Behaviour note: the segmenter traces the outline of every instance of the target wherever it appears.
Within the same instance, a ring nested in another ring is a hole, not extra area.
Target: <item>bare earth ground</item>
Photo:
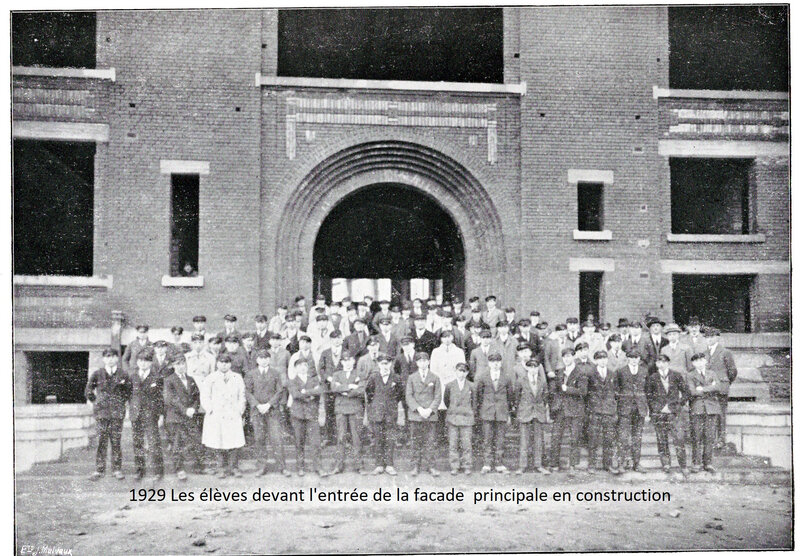
[[[72,454],[69,461],[36,466],[32,471],[17,475],[16,506],[17,554],[23,546],[72,548],[72,554],[165,554],[326,552],[493,551],[690,550],[788,548],[792,547],[792,487],[784,486],[673,482],[664,479],[592,477],[584,472],[571,480],[562,474],[546,477],[536,474],[501,476],[496,474],[434,478],[426,474],[413,478],[401,461],[399,476],[360,476],[351,472],[323,479],[313,476],[285,478],[279,475],[253,476],[254,462],[246,462],[244,479],[192,476],[183,484],[171,474],[155,487],[166,489],[167,502],[130,502],[130,451],[124,453],[128,479],[121,482],[109,477],[95,484],[85,480],[92,468],[92,453],[83,449]],[[316,486],[327,490],[359,488],[371,494],[380,486],[394,494],[397,487],[410,492],[417,486],[447,490],[452,486],[465,493],[465,502],[296,502],[198,502],[200,491],[208,486],[230,491],[291,490]],[[532,489],[536,486],[551,493],[564,490],[573,493],[572,502],[473,502],[474,489]],[[642,488],[670,492],[671,502],[576,502],[576,492],[612,489],[634,491]],[[196,493],[194,502],[169,502],[172,490]],[[141,486],[152,487],[146,480]]]

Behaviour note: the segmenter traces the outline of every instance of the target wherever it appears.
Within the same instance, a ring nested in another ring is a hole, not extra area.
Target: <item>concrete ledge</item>
[[[569,258],[569,270],[572,272],[579,272],[583,271],[588,272],[613,272],[615,268],[614,259],[606,258]]]
[[[22,286],[52,286],[57,287],[61,286],[66,287],[95,287],[111,289],[113,285],[113,276],[70,276],[48,275],[14,275],[12,284]]]
[[[679,89],[661,88],[657,86],[653,86],[653,98],[675,97],[684,98],[727,99],[760,100],[789,100],[789,93],[774,91],[754,91],[730,90]]]
[[[734,443],[738,451],[744,454],[770,458],[772,464],[779,467],[790,469],[792,464],[791,407],[787,404],[739,403],[729,403],[727,417],[727,440]]]
[[[733,234],[677,234],[667,233],[667,242],[704,243],[761,243],[765,242],[765,234],[743,234],[739,235]]]
[[[14,407],[15,447],[15,455],[16,471],[28,470],[34,463],[59,460],[67,449],[88,446],[90,437],[94,434],[94,420],[91,406],[87,404],[46,404]]]
[[[14,350],[23,350],[29,348],[40,348],[44,347],[50,350],[68,349],[79,350],[83,347],[93,347],[100,349],[110,346],[111,338],[111,330],[110,326],[105,328],[14,328]],[[26,409],[24,408],[16,408],[15,410]]]
[[[29,139],[98,142],[109,142],[110,129],[109,124],[95,123],[57,122],[17,120],[12,122],[13,138]]]
[[[573,239],[576,240],[603,241],[608,241],[612,240],[612,231],[608,230],[598,231],[589,231],[573,230]]]
[[[613,184],[614,180],[614,173],[610,170],[586,169],[568,169],[568,183],[572,184],[576,184],[580,182],[588,182],[608,184]]]
[[[208,175],[210,172],[210,163],[207,161],[181,160],[162,160],[160,162],[160,173],[165,174],[193,174]]]
[[[695,259],[673,260],[665,259],[660,262],[662,273],[687,274],[710,274],[714,275],[725,274],[790,274],[790,261],[770,260],[763,261],[733,260],[717,260]]]
[[[115,68],[100,69],[78,68],[62,68],[42,67],[14,66],[12,69],[12,75],[21,75],[51,77],[85,78],[94,79],[103,79],[115,82]]]
[[[259,72],[255,76],[255,86],[279,86],[303,88],[364,89],[402,91],[419,91],[469,93],[487,93],[514,94],[522,96],[526,95],[526,83],[512,84],[445,82],[386,80],[318,78],[298,77],[268,76],[263,75]]]
[[[665,139],[659,141],[659,155],[664,156],[687,157],[711,157],[734,158],[772,157],[789,157],[789,141],[773,141],[715,140],[671,140]]]
[[[189,277],[175,277],[164,275],[161,280],[161,285],[164,287],[192,287],[196,288],[204,286],[204,280],[203,276]]]
[[[791,333],[787,332],[763,332],[759,333],[721,333],[722,343],[727,347],[733,349],[749,349],[753,348],[768,349],[787,349],[791,347]]]

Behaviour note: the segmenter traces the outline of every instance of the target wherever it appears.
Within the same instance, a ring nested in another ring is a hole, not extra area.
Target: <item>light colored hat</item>
[[[669,323],[663,330],[663,334],[667,334],[671,332],[676,332],[680,333],[681,329],[678,325],[674,323]]]

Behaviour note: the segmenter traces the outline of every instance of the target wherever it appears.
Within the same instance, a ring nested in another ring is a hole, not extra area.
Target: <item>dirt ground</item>
[[[97,483],[87,482],[84,471],[56,464],[17,476],[16,517],[17,553],[35,554],[37,547],[61,548],[75,554],[216,554],[318,552],[358,553],[367,552],[406,552],[659,550],[786,549],[793,545],[791,486],[689,483],[580,475],[572,480],[563,475],[481,475],[434,478],[426,474],[416,478],[403,471],[397,476],[360,476],[351,472],[322,479],[312,476],[286,478],[273,474],[258,478],[251,473],[240,479],[192,476],[183,484],[171,475],[154,487],[165,489],[166,501],[130,501],[134,481],[105,478]],[[257,487],[271,491],[304,489],[306,498],[311,487],[326,491],[357,488],[368,493],[369,502],[255,502],[250,499]],[[670,492],[670,502],[578,502],[578,492],[616,489],[630,492],[644,489]],[[549,493],[550,500],[535,502],[473,502],[474,490],[531,490],[536,487]],[[445,491],[453,487],[464,494],[464,502],[414,502],[414,488]],[[198,499],[204,486],[249,493],[247,502],[203,502]],[[375,502],[371,496],[380,487],[395,496],[397,488],[410,493],[410,502]],[[194,492],[193,502],[170,501],[173,492]],[[571,502],[557,502],[550,499],[558,490],[572,493]]]

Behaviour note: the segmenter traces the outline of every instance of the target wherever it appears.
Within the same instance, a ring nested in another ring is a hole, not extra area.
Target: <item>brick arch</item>
[[[279,270],[276,282],[276,300],[288,300],[299,292],[310,293],[313,286],[313,249],[317,234],[325,218],[333,207],[355,191],[373,184],[394,183],[413,188],[433,198],[449,213],[456,225],[463,241],[465,256],[465,287],[468,294],[495,292],[505,284],[506,260],[505,244],[499,215],[488,193],[469,171],[450,157],[430,147],[403,141],[372,141],[358,144],[342,149],[315,166],[303,179],[288,199],[278,225],[275,261]]]

